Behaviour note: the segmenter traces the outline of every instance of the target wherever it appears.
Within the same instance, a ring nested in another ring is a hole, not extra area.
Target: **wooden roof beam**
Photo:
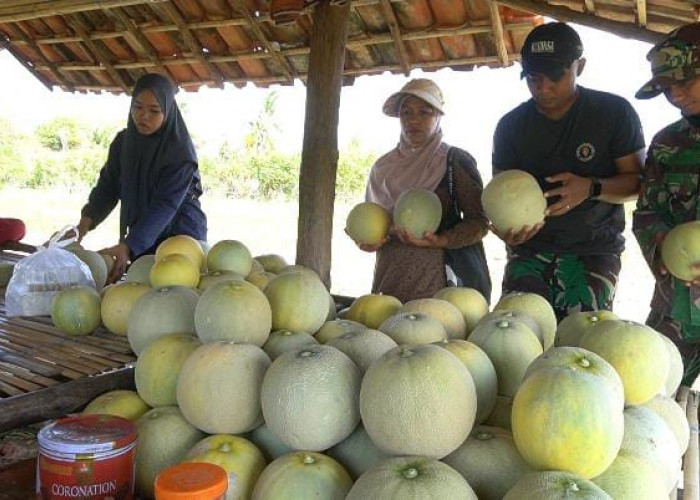
[[[255,18],[251,14],[241,0],[227,0],[230,6],[244,17],[248,25],[260,42],[264,45],[267,52],[287,79],[292,82],[296,75],[296,71],[280,53],[279,48],[274,47],[263,32]]]
[[[536,14],[543,15],[565,22],[572,22],[611,33],[622,37],[636,39],[654,44],[663,38],[664,34],[653,32],[637,26],[592,15],[593,14],[578,12],[568,8],[554,5],[550,5],[543,2],[532,0],[499,0],[500,4],[516,9]]]
[[[14,22],[56,15],[66,15],[80,12],[126,6],[137,5],[146,3],[153,4],[167,1],[169,0],[101,0],[97,1],[93,0],[35,0],[26,2],[21,5],[14,1],[14,5],[9,2],[5,1],[0,2],[0,22]]]
[[[595,4],[594,0],[584,0],[585,10],[585,12],[593,14],[595,14],[596,7]]]
[[[105,68],[116,84],[122,87],[124,93],[129,93],[129,85],[126,83],[110,61],[110,53],[103,47],[97,43],[89,39],[88,30],[81,19],[76,15],[64,16],[67,23],[83,41],[95,59],[99,61]]]
[[[208,69],[218,87],[223,88],[223,84],[224,78],[221,72],[205,58],[200,49],[201,45],[196,39],[193,33],[188,27],[186,22],[177,8],[171,1],[167,1],[160,6],[178,27],[186,43],[194,56],[201,65]]]
[[[490,0],[489,3],[491,23],[496,44],[497,53],[500,61],[504,66],[508,66],[510,63],[508,58],[508,54],[504,39],[504,31],[498,7],[498,3],[494,0]]]
[[[148,58],[160,71],[166,75],[170,75],[167,69],[160,61],[157,53],[149,41],[136,27],[134,21],[119,8],[115,8],[107,11],[108,15],[112,15],[114,17],[124,26],[134,42],[138,45]]]
[[[380,0],[380,7],[384,15],[384,17],[388,25],[399,57],[399,61],[403,69],[404,74],[408,76],[410,72],[410,63],[404,43],[401,37],[400,27],[392,6],[390,0]]]
[[[647,26],[647,7],[646,0],[636,0],[637,12],[637,20],[639,25],[643,27]]]

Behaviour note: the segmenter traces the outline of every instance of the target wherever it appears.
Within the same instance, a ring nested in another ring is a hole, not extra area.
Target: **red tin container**
[[[37,492],[42,500],[134,500],[135,450],[137,436],[135,426],[130,420],[110,415],[88,414],[71,416],[56,421],[41,429],[38,435],[39,449],[37,471]]]

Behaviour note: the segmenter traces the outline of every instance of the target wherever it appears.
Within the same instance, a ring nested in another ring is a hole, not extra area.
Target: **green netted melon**
[[[459,309],[465,319],[466,329],[466,334],[468,335],[481,318],[488,314],[489,310],[489,306],[485,297],[477,290],[466,287],[446,287],[437,292],[434,296],[434,298],[445,300],[449,302]]]
[[[700,261],[700,221],[691,221],[674,226],[666,235],[661,246],[661,257],[662,261],[669,273],[681,280],[686,281],[691,281],[700,277],[700,271],[693,269],[693,265]]]
[[[401,193],[396,202],[393,209],[393,215],[394,225],[400,230],[406,231],[411,236],[419,239],[423,238],[425,233],[435,233],[440,224],[442,216],[442,205],[439,198],[434,192],[423,189],[409,189]]]
[[[283,268],[288,265],[287,261],[282,256],[275,254],[265,254],[256,256],[255,258],[262,266],[264,271],[269,272],[276,274]]]
[[[446,349],[457,357],[469,371],[475,384],[477,399],[477,410],[475,422],[479,424],[485,421],[492,412],[496,404],[498,387],[497,375],[493,364],[484,351],[474,343],[463,340],[456,339],[448,341],[440,342],[435,344]]]
[[[459,359],[445,349],[432,344],[400,346],[389,351],[369,366],[362,381],[360,396],[360,411],[365,429],[377,447],[387,454],[396,455],[416,455],[437,458],[441,458],[452,452],[465,440],[472,428],[476,414],[477,404],[476,388],[469,372]]]
[[[269,272],[263,271],[258,272],[252,272],[244,279],[257,287],[263,292],[265,288],[270,281],[278,275]]]
[[[134,391],[130,390],[114,390],[103,394],[92,400],[84,409],[81,413],[88,414],[105,414],[114,415],[134,421],[147,412],[150,408],[148,404]]]
[[[136,423],[138,436],[138,445],[136,449],[135,464],[135,477],[137,493],[146,498],[154,498],[154,483],[157,475],[164,469],[181,462],[193,446],[205,437],[203,433],[187,422],[178,408],[174,406],[151,409],[139,418]]]
[[[344,466],[354,480],[355,480],[367,470],[376,466],[381,462],[390,457],[374,445],[362,424],[359,424],[350,436],[325,452]]]
[[[493,225],[502,235],[511,229],[517,231],[526,226],[533,226],[543,221],[547,204],[544,194],[537,181],[531,174],[521,170],[508,170],[498,174],[487,184],[482,193],[481,199],[484,212]]]
[[[510,431],[512,428],[512,414],[513,398],[502,396],[497,396],[494,408],[484,422],[484,425],[505,429]]]
[[[650,462],[638,456],[625,451],[620,451],[618,455],[609,468],[602,474],[592,479],[594,483],[607,493],[615,500],[658,500],[668,498],[669,494],[665,489],[664,481]]]
[[[261,398],[261,387],[264,375],[270,364],[270,359],[260,347],[250,344],[240,344],[223,341],[216,341],[199,346],[185,361],[178,376],[176,392],[178,405],[186,419],[199,429],[211,434],[221,433],[236,434],[252,430],[262,425]]]
[[[5,287],[9,282],[12,276],[14,269],[15,264],[10,262],[0,262],[0,287]]]
[[[306,346],[318,344],[319,342],[312,336],[305,332],[294,332],[287,330],[279,330],[271,332],[266,342],[262,347],[273,362],[278,357],[285,352],[302,348]]]
[[[377,294],[368,294],[356,298],[352,303],[344,318],[345,319],[355,321],[364,325],[368,328],[377,329],[388,318],[398,312],[402,305],[398,299],[392,296]]]
[[[346,319],[337,319],[326,321],[323,325],[314,335],[319,343],[325,343],[333,338],[344,335],[346,333],[363,330],[367,328],[366,326],[359,322]]]
[[[237,280],[238,281],[244,280],[244,277],[232,271],[211,271],[201,275],[197,288],[200,292],[204,292],[211,286],[218,283]]]
[[[137,355],[152,341],[163,336],[174,333],[181,333],[195,335],[195,326],[194,315],[199,296],[194,290],[184,287],[174,286],[155,289],[151,290],[137,299],[129,314],[127,338],[132,349]]]
[[[492,362],[497,374],[499,395],[513,397],[520,386],[527,368],[532,361],[543,353],[542,346],[534,331],[524,323],[513,319],[495,319],[481,320],[468,337],[468,341],[474,343],[484,351]]]
[[[398,344],[424,344],[442,341],[447,339],[447,334],[444,327],[440,321],[433,317],[422,313],[414,312],[406,312],[402,313],[398,313],[388,318],[380,325],[379,330],[395,341]]]
[[[295,450],[282,442],[270,429],[264,422],[262,425],[251,431],[247,435],[248,439],[256,445],[264,455],[268,461],[271,461],[294,451]]]
[[[477,496],[464,478],[450,466],[440,461],[425,457],[400,457],[388,459],[363,473],[355,483],[347,496],[348,500],[444,499],[477,500]]]
[[[107,263],[100,253],[82,248],[77,248],[71,251],[75,255],[89,267],[98,292],[105,286],[108,274],[108,270]]]
[[[571,346],[575,347],[579,345],[580,341],[583,336],[589,329],[594,327],[600,322],[609,319],[618,319],[616,315],[610,311],[603,310],[595,311],[576,312],[569,315],[562,320],[557,327],[555,335],[554,346]]]
[[[330,340],[325,344],[336,348],[345,353],[358,367],[363,374],[364,374],[371,364],[385,353],[398,345],[392,338],[378,330],[368,329],[349,332]]]
[[[542,472],[532,472],[522,476],[502,499],[505,500],[613,500],[613,498],[590,480],[582,478],[572,473],[560,471],[544,471]]]
[[[272,326],[272,311],[269,303],[264,293],[250,283],[242,280],[231,280],[218,283],[208,288],[199,299],[195,310],[194,319],[197,336],[204,342],[208,342],[220,340],[243,342],[261,346],[267,341]]]
[[[667,348],[669,360],[669,371],[664,384],[664,393],[669,396],[674,396],[680,385],[684,374],[683,360],[677,347],[670,338],[663,334],[659,333]]]
[[[309,273],[297,271],[275,277],[269,282],[264,291],[271,307],[272,315],[272,330],[286,330],[302,332],[315,332],[323,325],[328,314],[329,303],[328,292],[321,280]]]
[[[523,460],[515,446],[511,433],[498,427],[478,426],[458,449],[442,460],[452,467],[466,479],[480,500],[501,500],[521,476],[532,471],[531,467]]]
[[[553,345],[557,326],[557,320],[553,308],[547,300],[538,294],[522,292],[512,292],[500,298],[494,309],[495,310],[503,310],[520,311],[531,317],[536,321],[539,326],[544,351],[548,349]]]
[[[397,313],[422,313],[430,317],[437,319],[444,326],[448,339],[466,339],[466,324],[463,315],[456,306],[445,300],[433,298],[424,298],[422,299],[417,299],[406,302]]]
[[[309,500],[313,499],[344,500],[353,483],[348,473],[338,462],[324,454],[305,451],[301,451],[288,454],[276,459],[264,469],[254,488],[251,500]]]
[[[126,281],[132,281],[145,284],[150,285],[150,273],[151,269],[155,263],[155,255],[143,255],[130,264],[125,276]]]
[[[245,277],[249,274],[252,268],[253,259],[251,254],[247,247],[239,241],[235,240],[221,240],[214,245],[209,251],[206,258],[208,272],[219,271],[231,271]]]
[[[391,217],[387,211],[379,204],[371,202],[365,202],[357,205],[352,208],[347,217],[345,231],[356,243],[361,244],[376,245],[385,239],[391,224]]]
[[[182,367],[190,354],[196,350],[201,344],[197,338],[186,334],[171,334],[156,339],[144,348],[136,362],[134,375],[136,388],[140,397],[152,407],[172,406],[177,404],[176,389],[178,377]]]
[[[659,333],[645,325],[625,320],[610,319],[601,322],[585,334],[580,341],[580,347],[595,352],[611,364],[621,377],[624,387],[626,404],[643,404],[664,389],[669,370],[668,350]]]
[[[663,394],[659,394],[642,405],[640,405],[652,410],[664,420],[675,435],[678,442],[681,454],[685,453],[689,445],[690,431],[685,412],[675,400]]]
[[[72,336],[80,336],[89,334],[96,330],[101,323],[101,299],[96,290],[90,286],[71,286],[60,291],[52,300],[51,317],[55,326],[65,333]]]
[[[262,411],[267,425],[285,444],[299,450],[321,451],[330,448],[350,435],[360,421],[358,402],[362,375],[353,361],[338,349],[325,345],[313,345],[282,354],[272,364],[265,375],[261,390]]]

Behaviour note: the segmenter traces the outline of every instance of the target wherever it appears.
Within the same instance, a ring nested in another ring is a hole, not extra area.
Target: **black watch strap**
[[[600,179],[598,178],[592,178],[592,180],[589,193],[589,197],[590,199],[594,199],[598,198],[601,194],[602,190],[602,183]]]

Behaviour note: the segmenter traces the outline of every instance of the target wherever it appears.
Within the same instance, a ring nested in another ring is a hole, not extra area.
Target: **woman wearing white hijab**
[[[444,216],[437,232],[418,239],[394,230],[386,240],[375,246],[359,245],[363,250],[377,252],[372,292],[395,296],[403,302],[420,298],[431,297],[448,283],[446,272],[446,249],[467,249],[471,251],[471,266],[480,279],[463,285],[480,289],[488,301],[490,297],[490,282],[481,241],[487,232],[487,220],[483,212],[480,199],[483,185],[473,157],[467,152],[443,142],[440,124],[444,104],[441,89],[429,79],[415,79],[410,81],[398,92],[390,96],[384,104],[383,111],[386,115],[400,118],[401,134],[399,143],[394,149],[377,160],[371,170],[366,192],[366,200],[380,204],[391,213],[400,194],[407,189],[420,188],[435,192],[441,200]],[[452,189],[450,189],[450,170],[452,174]]]

